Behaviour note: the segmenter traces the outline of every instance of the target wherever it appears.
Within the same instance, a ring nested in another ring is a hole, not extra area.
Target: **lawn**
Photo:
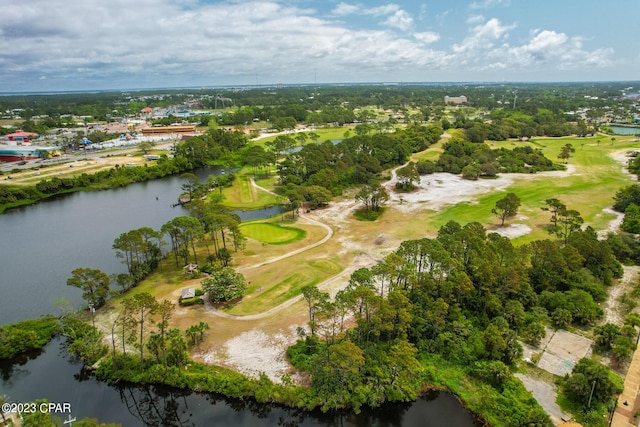
[[[280,203],[280,198],[264,191],[257,189],[251,185],[249,170],[244,168],[236,174],[236,178],[231,187],[223,189],[223,204],[232,209],[259,209],[268,206],[276,205]]]
[[[507,191],[515,193],[521,200],[522,204],[519,211],[520,218],[508,219],[505,225],[513,223],[522,223],[532,228],[532,232],[522,237],[515,239],[513,243],[525,243],[531,240],[549,238],[544,226],[549,223],[550,214],[542,210],[546,199],[557,198],[571,209],[578,210],[586,223],[597,230],[604,229],[612,218],[611,214],[603,213],[603,209],[612,206],[613,197],[619,189],[633,183],[633,177],[623,171],[623,166],[610,155],[625,149],[637,148],[640,144],[631,142],[631,138],[621,139],[612,145],[603,137],[590,138],[540,138],[533,141],[534,145],[542,150],[548,158],[556,161],[561,147],[569,142],[576,150],[566,164],[573,171],[562,176],[546,177],[542,174],[538,175],[514,175],[514,182]],[[432,215],[432,223],[437,229],[451,219],[463,224],[473,221],[477,221],[487,226],[495,228],[500,221],[490,213],[496,202],[503,197],[507,192],[497,192],[481,197],[472,203],[459,203]],[[527,143],[508,141],[489,143],[492,148],[504,147],[508,148]],[[601,139],[601,145],[597,144],[597,139]]]
[[[341,272],[344,268],[344,261],[341,257],[322,254],[326,250],[321,246],[313,250],[301,253],[278,263],[271,264],[255,269],[243,272],[249,284],[246,295],[241,303],[228,309],[229,314],[240,315],[258,314],[277,306],[300,294],[302,287],[309,285],[317,285]]]
[[[269,244],[287,244],[295,242],[302,239],[306,236],[306,231],[298,228],[283,226],[279,224],[269,223],[258,223],[254,222],[240,225],[241,232],[247,237]]]

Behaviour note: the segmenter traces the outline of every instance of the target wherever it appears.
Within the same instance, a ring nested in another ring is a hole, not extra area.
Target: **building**
[[[17,130],[16,132],[6,135],[7,138],[10,143],[29,143],[30,139],[33,139],[39,136],[37,135],[39,134],[30,132],[25,132],[21,130]]]
[[[445,96],[444,99],[444,103],[447,104],[452,104],[457,105],[461,104],[466,103],[468,102],[467,97],[463,95],[455,97]]]
[[[177,126],[156,126],[144,128],[141,131],[144,136],[152,135],[173,134],[187,134],[196,132],[196,125],[181,125]]]

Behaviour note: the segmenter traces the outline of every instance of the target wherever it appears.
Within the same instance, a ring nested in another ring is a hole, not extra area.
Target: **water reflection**
[[[440,392],[429,392],[415,402],[402,404],[388,404],[381,408],[365,409],[357,416],[350,411],[323,413],[259,403],[251,399],[228,399],[218,394],[203,394],[161,386],[145,386],[123,383],[112,385],[99,381],[78,362],[67,356],[64,341],[57,337],[39,356],[34,358],[35,354],[8,362],[0,362],[2,377],[0,384],[0,394],[7,394],[13,402],[26,402],[44,398],[52,402],[71,402],[74,417],[78,418],[91,417],[106,423],[118,423],[124,426],[248,426],[284,426],[288,427],[331,426],[357,427],[361,426],[400,427],[426,426],[467,427],[480,426],[452,394]]]

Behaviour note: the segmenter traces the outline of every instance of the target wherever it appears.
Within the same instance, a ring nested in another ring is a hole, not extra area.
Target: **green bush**
[[[196,305],[202,305],[204,304],[204,300],[198,296],[190,298],[180,299],[179,300],[179,305],[184,307]]]
[[[0,327],[0,359],[9,359],[23,353],[39,349],[46,345],[59,330],[56,317],[48,316],[40,319],[28,320]]]
[[[357,220],[362,221],[374,221],[378,219],[384,212],[384,208],[379,208],[377,211],[365,209],[359,209],[354,212],[354,216]]]

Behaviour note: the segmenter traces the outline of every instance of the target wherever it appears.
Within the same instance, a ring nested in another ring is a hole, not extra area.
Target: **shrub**
[[[196,305],[203,305],[204,301],[200,296],[196,296],[191,298],[179,299],[179,305],[184,307]]]

